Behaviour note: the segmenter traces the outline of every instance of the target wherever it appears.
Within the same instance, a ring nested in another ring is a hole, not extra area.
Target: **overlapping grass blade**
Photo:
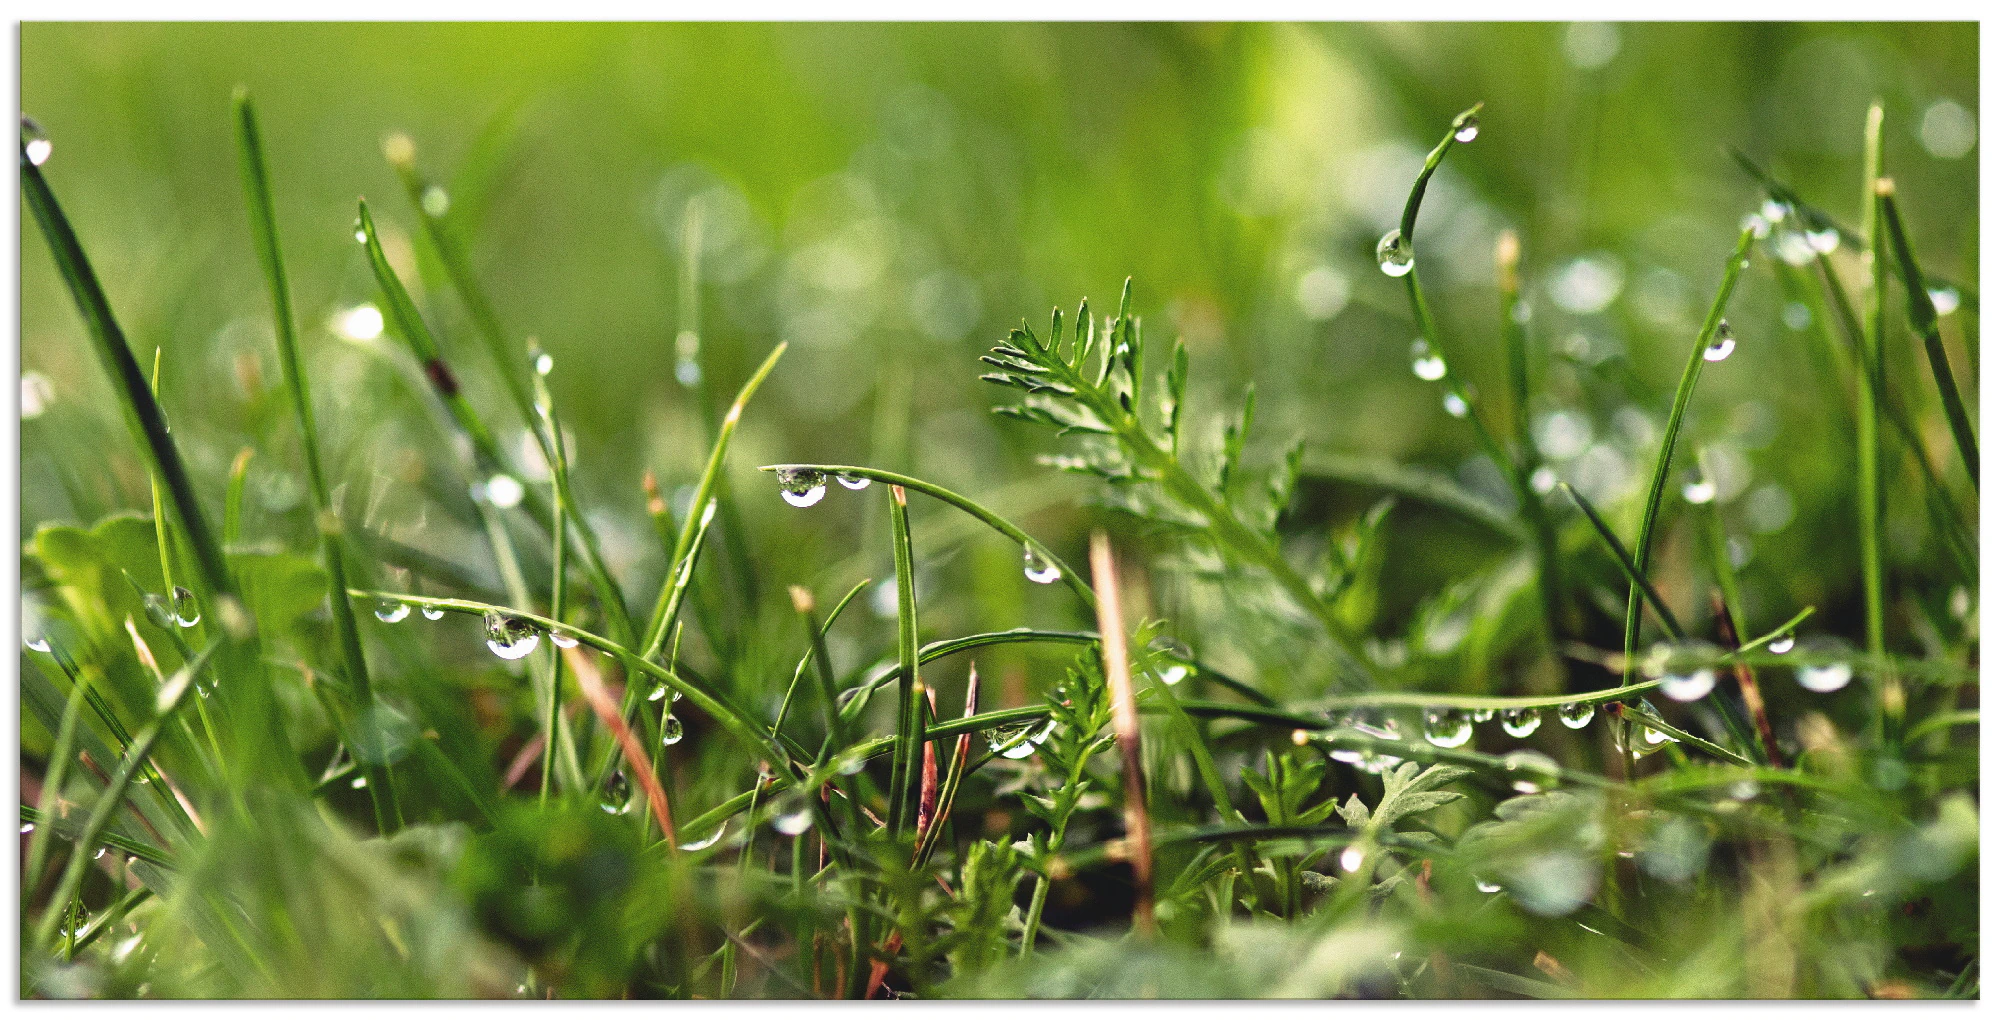
[[[1910,324],[1922,338],[1927,356],[1957,448],[1975,491],[1979,486],[1979,470],[1976,438],[1941,340],[1937,313],[1903,228],[1894,197],[1893,181],[1884,177],[1877,182],[1878,215],[1902,274],[1908,302]]]

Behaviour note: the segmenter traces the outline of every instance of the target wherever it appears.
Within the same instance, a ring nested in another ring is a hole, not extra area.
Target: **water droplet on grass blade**
[[[684,726],[677,717],[670,713],[662,720],[661,735],[661,742],[663,746],[672,746],[681,742],[685,734]]]
[[[1024,547],[1024,574],[1027,579],[1038,584],[1051,584],[1060,577],[1060,567],[1042,557],[1032,547]]]
[[[1767,650],[1774,654],[1786,654],[1796,645],[1796,637],[1794,632],[1789,630],[1768,643]]]
[[[1447,414],[1455,418],[1464,418],[1469,410],[1469,406],[1463,396],[1456,392],[1449,392],[1444,395],[1442,405]]]
[[[30,164],[37,167],[42,166],[52,154],[52,143],[37,122],[24,115],[21,120],[23,154]]]
[[[50,644],[45,636],[37,635],[24,635],[24,646],[33,651],[44,652],[50,651]]]
[[[1839,247],[1841,240],[1839,230],[1830,226],[1824,229],[1807,231],[1804,236],[1807,244],[1813,252],[1821,254],[1830,254]]]
[[[1538,730],[1542,720],[1539,710],[1528,708],[1512,708],[1500,713],[1501,728],[1507,735],[1517,738],[1526,738]]]
[[[440,607],[430,606],[426,605],[421,608],[421,613],[425,619],[433,621],[439,620],[444,616],[446,611]]]
[[[551,374],[553,367],[553,357],[544,352],[535,355],[533,362],[533,367],[537,375],[546,377]]]
[[[1684,674],[1667,674],[1662,676],[1660,689],[1670,699],[1681,702],[1694,701],[1706,696],[1713,690],[1717,678],[1712,669],[1697,669]]]
[[[1557,716],[1564,726],[1571,729],[1582,729],[1591,722],[1595,714],[1595,705],[1587,703],[1564,703],[1557,708]]]
[[[508,509],[519,505],[525,495],[525,488],[519,480],[508,474],[501,473],[494,475],[485,482],[484,492],[486,500],[496,508]]]
[[[659,685],[649,694],[647,699],[650,703],[659,701],[665,697],[668,689],[665,685]]]
[[[368,237],[368,232],[360,219],[358,217],[354,224],[353,234],[354,238],[357,243],[366,244]]]
[[[1959,292],[1954,288],[1948,286],[1929,288],[1927,293],[1936,315],[1941,316],[1950,315],[1960,307],[1961,301]]]
[[[358,775],[350,781],[350,787],[353,789],[364,789],[367,785],[367,779],[365,775]]]
[[[696,359],[689,357],[677,358],[675,369],[675,378],[682,386],[691,388],[699,385],[702,379],[702,371],[699,363]]]
[[[503,659],[514,660],[520,659],[533,652],[540,642],[540,634],[527,621],[495,612],[486,612],[484,619],[487,646],[496,655]]]
[[[1165,668],[1159,673],[1161,681],[1170,686],[1180,683],[1189,675],[1189,668],[1184,665],[1177,664]]]
[[[723,837],[727,827],[725,822],[704,838],[679,845],[681,851],[691,852],[704,850],[716,844]]]
[[[1734,350],[1736,346],[1733,330],[1726,320],[1720,320],[1710,343],[1703,352],[1703,358],[1709,362],[1719,362],[1728,358]]]
[[[872,482],[871,478],[856,474],[843,472],[835,475],[836,480],[845,488],[851,490],[862,490],[868,488]]]
[[[144,607],[150,621],[162,629],[170,629],[177,623],[167,598],[157,593],[147,592],[144,598]]]
[[[1797,676],[1799,684],[1807,690],[1817,693],[1830,693],[1838,691],[1848,685],[1852,678],[1852,667],[1845,663],[1824,664],[1798,667]]]
[[[777,473],[781,494],[787,503],[795,507],[809,507],[820,501],[826,493],[826,483],[823,473],[810,469],[780,468]]]
[[[549,639],[554,646],[565,649],[577,647],[579,643],[578,638],[565,632],[550,630]]]
[[[1393,278],[1398,278],[1406,275],[1413,269],[1414,253],[1399,227],[1384,234],[1376,246],[1376,256],[1381,272]]]
[[[1480,892],[1490,894],[1500,892],[1502,887],[1497,883],[1494,883],[1481,879],[1475,879],[1474,886]]]
[[[1784,204],[1773,198],[1765,198],[1760,207],[1760,213],[1765,219],[1774,224],[1782,221],[1785,217],[1787,208]]]
[[[626,810],[630,798],[631,788],[630,783],[622,768],[613,771],[605,782],[599,803],[600,809],[609,814],[620,814]]]
[[[1342,852],[1339,859],[1339,864],[1343,871],[1351,873],[1358,872],[1364,862],[1364,854],[1361,848],[1355,845],[1349,845]]]
[[[1428,343],[1421,338],[1412,343],[1412,372],[1420,379],[1427,381],[1438,381],[1446,375],[1447,367],[1443,358],[1432,351]]]
[[[35,823],[23,823],[20,827],[20,834],[31,834],[35,829]]]
[[[795,837],[804,833],[812,827],[813,820],[809,804],[801,799],[787,805],[781,805],[778,812],[772,818],[772,828],[780,834]]]
[[[1683,498],[1690,504],[1702,505],[1713,501],[1717,493],[1714,483],[1704,478],[1698,476],[1684,483],[1682,490]]]
[[[1470,143],[1478,137],[1480,130],[1480,125],[1477,117],[1468,115],[1458,122],[1453,134],[1454,140],[1460,143]]]
[[[381,622],[391,624],[398,623],[409,616],[411,609],[409,604],[393,599],[380,599],[375,609],[375,615]]]
[[[1466,744],[1473,736],[1473,725],[1471,719],[1461,711],[1449,709],[1431,709],[1425,713],[1423,731],[1425,739],[1434,745],[1445,748],[1454,748]]]

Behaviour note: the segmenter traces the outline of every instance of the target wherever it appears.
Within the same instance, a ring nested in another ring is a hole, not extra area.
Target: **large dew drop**
[[[1024,574],[1027,579],[1038,584],[1051,584],[1060,577],[1060,568],[1050,561],[1042,557],[1031,547],[1024,547]]]
[[[1710,362],[1719,362],[1728,358],[1734,351],[1736,344],[1732,329],[1726,320],[1721,320],[1709,344],[1703,352],[1703,358]]]
[[[1956,311],[1961,305],[1961,298],[1959,292],[1954,288],[1946,286],[1929,288],[1926,293],[1932,304],[1936,315],[1941,316],[1949,315]]]
[[[600,809],[609,814],[620,814],[626,810],[630,797],[630,783],[622,768],[614,771],[606,781],[600,801]]]
[[[1412,343],[1412,371],[1420,379],[1427,381],[1437,381],[1445,376],[1447,369],[1444,359],[1432,351],[1428,343],[1421,338]]]
[[[807,469],[781,468],[777,473],[781,494],[788,504],[802,508],[812,506],[824,497],[826,490],[825,476],[819,471]]]
[[[494,612],[487,612],[484,621],[488,648],[496,655],[504,659],[518,660],[533,652],[540,643],[540,634],[526,621]]]
[[[1849,684],[1852,678],[1852,667],[1845,663],[1832,663],[1823,665],[1801,666],[1797,672],[1797,678],[1800,685],[1810,691],[1817,693],[1830,693],[1840,690]]]
[[[1770,641],[1766,649],[1773,654],[1786,654],[1795,646],[1796,636],[1791,630]]]
[[[151,622],[162,629],[168,629],[174,626],[176,621],[166,597],[154,592],[147,592],[143,600],[146,613]]]
[[[681,742],[685,734],[684,726],[676,716],[669,714],[662,721],[661,736],[662,746],[672,746]]]
[[[1667,674],[1662,676],[1660,689],[1670,699],[1681,702],[1690,702],[1704,697],[1713,690],[1717,678],[1712,669],[1697,669],[1685,674]]]
[[[838,473],[834,476],[841,486],[850,490],[863,490],[870,486],[872,479],[857,474],[847,473]]]
[[[679,845],[681,851],[691,852],[704,850],[716,844],[723,836],[727,828],[726,823],[718,826],[714,832],[704,838]]]
[[[781,835],[797,837],[812,827],[812,817],[810,806],[802,801],[794,806],[781,806],[779,812],[772,819],[772,828]]]
[[[1460,143],[1470,143],[1478,137],[1480,129],[1480,125],[1476,116],[1467,116],[1458,122],[1453,135],[1454,140]]]
[[[409,604],[398,600],[390,599],[380,599],[375,609],[375,616],[383,623],[393,624],[401,621],[409,616],[411,609]]]
[[[1500,713],[1501,728],[1507,735],[1516,738],[1526,738],[1538,730],[1542,720],[1540,711],[1529,708],[1506,709]]]
[[[1434,745],[1445,748],[1455,748],[1466,744],[1473,736],[1473,725],[1469,716],[1457,710],[1445,709],[1432,709],[1425,713],[1423,731],[1425,739]]]
[[[1378,265],[1383,273],[1393,278],[1399,278],[1410,273],[1414,265],[1414,256],[1412,248],[1405,238],[1400,228],[1395,228],[1384,234],[1378,243],[1376,250]]]
[[[181,628],[192,628],[200,622],[202,616],[199,602],[194,594],[186,587],[175,585],[171,592],[171,604],[175,620]]]
[[[1683,497],[1689,504],[1702,505],[1712,502],[1716,498],[1717,490],[1713,482],[1703,477],[1695,477],[1684,483],[1682,490]]]
[[[1595,704],[1583,703],[1564,703],[1557,708],[1557,716],[1564,726],[1573,730],[1585,728],[1595,716]]]

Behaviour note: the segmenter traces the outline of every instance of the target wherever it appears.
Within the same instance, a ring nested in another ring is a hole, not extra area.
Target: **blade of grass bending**
[[[97,686],[84,681],[83,676],[100,672],[95,666],[83,667],[76,663],[61,646],[52,646],[50,654],[74,689],[83,685],[86,700],[93,714],[116,743],[115,754],[120,755],[131,745],[131,736]],[[174,823],[177,835],[184,838],[198,838],[201,833],[186,809],[172,793],[162,774],[148,761],[143,767],[142,777],[164,820]],[[87,743],[105,760],[112,760],[114,749],[86,727],[77,733],[79,743]],[[22,706],[25,711],[32,691],[24,688]]]
[[[1940,336],[1938,317],[1904,231],[1894,198],[1894,185],[1892,179],[1882,178],[1876,182],[1879,216],[1901,270],[1906,291],[1911,326],[1921,337],[1955,442],[1975,491],[1979,488],[1978,454],[1975,436]]]
[[[1860,237],[1866,284],[1862,297],[1861,363],[1870,374],[1871,386],[1857,388],[1857,442],[1859,449],[1858,481],[1867,651],[1875,655],[1883,655],[1886,645],[1886,599],[1882,539],[1885,498],[1881,483],[1877,393],[1886,389],[1886,368],[1883,360],[1888,259],[1887,248],[1878,219],[1878,205],[1875,184],[1882,176],[1883,107],[1878,99],[1868,110],[1864,131],[1862,212]],[[1893,676],[1878,676],[1878,703],[1883,709],[1883,722],[1900,713],[1901,689]],[[1892,701],[1897,703],[1895,712],[1887,711]]]
[[[799,464],[762,465],[759,470],[773,473],[787,471],[816,472],[826,477],[845,475],[870,479],[928,495],[965,512],[1021,546],[1040,560],[1058,569],[1063,580],[1088,605],[1094,604],[1094,596],[1088,584],[1072,569],[1044,545],[1010,522],[971,499],[929,482],[897,473],[873,468],[850,465]]]
[[[909,530],[906,490],[900,485],[890,485],[891,536],[896,574],[897,611],[898,687],[897,724],[889,790],[888,823],[890,834],[899,836],[905,829],[916,778],[917,761],[923,736],[913,562]]]
[[[415,145],[406,135],[393,135],[384,142],[384,155],[400,179],[450,283],[468,309],[493,365],[520,417],[549,464],[555,464],[558,452],[539,428],[536,404],[521,381],[519,363],[511,354],[498,318],[445,222],[445,216],[424,200],[430,185],[415,168]],[[570,517],[570,540],[582,551],[585,569],[607,617],[611,637],[627,645],[636,637],[622,593],[605,566],[596,534],[568,493],[563,495]],[[535,400],[541,400],[538,384]]]
[[[1676,441],[1709,347],[1722,323],[1724,311],[1743,270],[1747,267],[1750,247],[1755,237],[1754,229],[1746,228],[1741,233],[1736,245],[1724,267],[1721,283],[1698,333],[1678,385],[1650,482],[1637,539],[1632,548],[1632,564],[1636,577],[1643,578],[1649,567],[1652,541],[1670,470]],[[1637,644],[1640,619],[1641,582],[1636,580],[1629,587],[1624,633],[1625,679],[1629,683],[1633,674],[1632,658]]]
[[[366,717],[375,706],[375,698],[352,604],[343,596],[348,586],[342,521],[334,512],[321,457],[316,421],[298,351],[294,314],[276,225],[274,202],[252,99],[241,87],[234,95],[238,149],[253,242],[269,289],[279,361],[299,429],[315,516],[320,558],[328,580],[328,597],[351,695]],[[364,768],[371,804],[379,831],[392,834],[400,823],[400,808],[386,754],[373,752]],[[231,488],[240,506],[240,472],[235,472]]]
[[[22,193],[81,317],[149,469],[163,480],[179,523],[190,545],[206,593],[214,599],[214,614],[229,643],[221,652],[228,674],[244,681],[230,684],[231,696],[242,705],[236,732],[243,753],[232,756],[238,780],[274,779],[293,789],[303,789],[307,781],[278,717],[255,641],[255,622],[241,601],[221,550],[200,506],[184,464],[84,250],[38,166],[28,159],[24,144],[21,151],[20,172]]]
[[[1583,512],[1594,529],[1626,575],[1630,584],[1640,591],[1656,613],[1664,629],[1676,640],[1685,639],[1685,632],[1656,589],[1642,573],[1630,554],[1589,501],[1567,482],[1558,482],[1559,487],[1569,495]]]
[[[702,508],[708,506],[721,476],[722,467],[730,441],[748,402],[775,366],[788,344],[780,341],[742,388],[724,416],[690,507]],[[677,610],[683,585],[671,583],[676,571],[684,570],[684,564],[696,546],[696,518],[705,514],[690,513],[680,532],[669,560],[669,583],[662,590],[646,629],[639,651],[647,659],[658,654]]]
[[[1146,801],[1140,742],[1141,737],[1136,694],[1132,683],[1120,603],[1117,568],[1106,532],[1097,529],[1090,535],[1090,558],[1104,669],[1113,704],[1113,727],[1121,754],[1125,791],[1126,854],[1133,868],[1137,895],[1133,910],[1134,927],[1143,939],[1157,934],[1153,900],[1151,826]]]
[[[91,859],[90,851],[122,804],[133,776],[148,756],[164,725],[187,696],[187,692],[218,646],[211,644],[180,669],[172,680],[160,692],[158,700],[159,715],[140,730],[100,794],[74,844],[70,858],[50,902],[52,907],[45,911],[36,929],[32,944],[39,949],[48,947],[53,941],[64,910],[79,888]]]

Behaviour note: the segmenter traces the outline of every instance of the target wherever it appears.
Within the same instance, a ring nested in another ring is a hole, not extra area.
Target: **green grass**
[[[1742,159],[1780,211],[1740,225],[1742,195],[1713,195],[1685,213],[1710,225],[1706,312],[1655,339],[1684,362],[1670,390],[1626,364],[1586,367],[1531,315],[1563,237],[1507,232],[1481,284],[1452,271],[1443,229],[1416,233],[1423,197],[1444,203],[1447,168],[1473,175],[1508,118],[1502,102],[1461,112],[1417,170],[1378,280],[1354,238],[1376,316],[1409,335],[1435,433],[1495,482],[1278,433],[1388,381],[1365,376],[1330,387],[1239,386],[1180,318],[1148,330],[1129,278],[1111,316],[1054,311],[1045,335],[1023,324],[982,358],[1001,427],[1046,452],[1004,478],[903,455],[891,428],[852,458],[760,425],[812,387],[813,343],[703,334],[705,206],[674,208],[687,396],[673,467],[635,487],[572,435],[624,381],[512,332],[468,240],[475,188],[420,172],[408,137],[384,145],[418,229],[358,204],[354,276],[388,312],[374,375],[313,358],[285,256],[344,238],[301,241],[247,92],[231,111],[259,289],[244,287],[281,370],[271,425],[218,458],[166,375],[183,352],[159,348],[149,380],[85,249],[114,225],[74,226],[23,141],[22,191],[69,298],[143,469],[151,510],[35,522],[21,554],[34,623],[22,661],[24,799],[22,994],[47,997],[947,998],[952,997],[1977,997],[1978,979],[1976,440],[1947,339],[1976,343],[1976,294],[1947,331],[1918,258],[1930,242],[1883,181],[1884,109],[1866,124],[1863,219],[1849,232],[1773,173]],[[1819,562],[1743,559],[1744,515],[1720,496],[1731,337],[1793,343],[1833,371],[1797,380],[1847,457],[1822,504],[1857,577],[1842,589]],[[1611,390],[1645,429],[1632,486],[1599,486],[1538,436],[1537,415]],[[388,478],[395,414],[449,450],[421,472]],[[1768,286],[1810,315],[1818,340],[1751,324]],[[981,370],[957,354],[926,359],[917,401]],[[253,510],[272,477],[304,479],[298,520]],[[200,623],[147,614],[178,579],[192,586]],[[1783,246],[1791,230],[1833,231],[1846,245],[1794,261]],[[1892,400],[1921,348],[1937,401]],[[1949,436],[1969,477],[1933,469],[1923,435]],[[419,503],[452,529],[397,531],[384,521]],[[484,345],[483,364],[453,361],[464,332]],[[68,456],[70,438],[30,433],[37,449]],[[1087,576],[1063,558],[1090,534]],[[64,188],[89,165],[48,164]]]

